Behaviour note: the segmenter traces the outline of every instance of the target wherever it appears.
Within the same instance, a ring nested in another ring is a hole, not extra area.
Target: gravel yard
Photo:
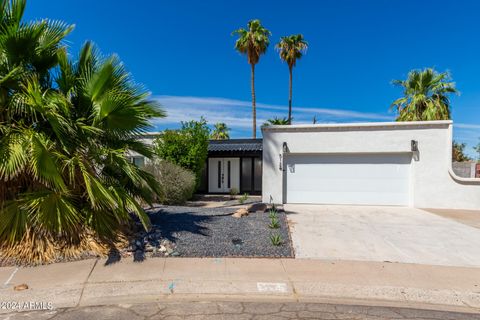
[[[278,217],[280,224],[280,229],[272,229],[268,227],[270,220],[267,213],[259,212],[254,212],[245,217],[237,219],[231,216],[235,209],[229,208],[204,208],[173,206],[159,206],[148,211],[153,226],[160,235],[162,239],[166,239],[175,244],[175,255],[187,257],[225,257],[229,256],[236,257],[293,257],[293,253],[285,213],[278,211]],[[284,242],[279,246],[274,246],[270,240],[270,235],[275,232],[279,232]]]

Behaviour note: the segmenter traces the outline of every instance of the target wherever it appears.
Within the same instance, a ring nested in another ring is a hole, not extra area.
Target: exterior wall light
[[[282,145],[282,153],[279,154],[279,170],[282,171],[283,171],[283,154],[287,153],[289,152],[287,143],[285,142],[283,142]]]
[[[415,140],[411,140],[411,151],[414,152],[418,152],[418,141]]]

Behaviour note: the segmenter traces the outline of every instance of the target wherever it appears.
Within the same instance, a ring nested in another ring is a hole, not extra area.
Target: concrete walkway
[[[303,205],[287,204],[285,208],[291,227],[293,245],[297,258],[350,260],[411,263],[433,265],[472,267],[480,267],[480,229],[464,223],[419,209],[406,207],[366,206]],[[476,216],[470,215],[470,221],[474,221]],[[480,219],[480,212],[477,213],[476,219]]]
[[[124,261],[105,267],[105,260],[87,260],[69,263],[62,263],[32,268],[0,268],[0,302],[13,302],[10,309],[0,307],[0,312],[11,312],[13,307],[25,311],[23,301],[46,305],[50,303],[54,308],[179,300],[234,300],[249,301],[276,300],[284,302],[334,302],[338,303],[430,308],[474,312],[480,312],[480,268],[465,268],[388,263],[289,259],[233,259],[153,258],[140,263]],[[25,283],[29,286],[28,290],[14,291],[14,286]]]

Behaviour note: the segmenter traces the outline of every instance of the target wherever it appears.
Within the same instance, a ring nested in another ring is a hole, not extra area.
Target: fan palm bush
[[[0,237],[0,258],[30,264],[50,262],[60,257],[77,257],[84,251],[104,252],[118,240],[122,227],[130,221],[134,213],[147,228],[149,221],[140,204],[151,202],[153,194],[158,193],[158,185],[153,176],[128,162],[125,156],[126,150],[133,150],[148,157],[152,156],[150,148],[134,138],[149,127],[149,118],[163,116],[161,109],[149,99],[144,89],[134,83],[117,57],[103,58],[90,42],[82,48],[77,62],[70,61],[62,41],[72,28],[58,22],[44,21],[27,23],[21,22],[26,1],[0,1]]]

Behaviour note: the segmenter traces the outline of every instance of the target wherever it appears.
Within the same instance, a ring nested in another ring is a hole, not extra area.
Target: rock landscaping
[[[138,230],[130,241],[130,245],[121,252],[122,256],[133,256],[135,260],[142,260],[146,257],[166,257],[170,256],[191,257],[293,257],[293,253],[285,213],[281,211],[277,212],[278,228],[274,230],[269,228],[270,220],[266,206],[261,204],[250,204],[242,207],[216,208],[205,208],[174,206],[158,206],[147,211],[153,224],[149,232],[141,231],[140,224]],[[271,241],[272,234],[278,234],[282,240],[280,244],[274,245]],[[235,218],[233,213],[242,211],[241,215]]]

